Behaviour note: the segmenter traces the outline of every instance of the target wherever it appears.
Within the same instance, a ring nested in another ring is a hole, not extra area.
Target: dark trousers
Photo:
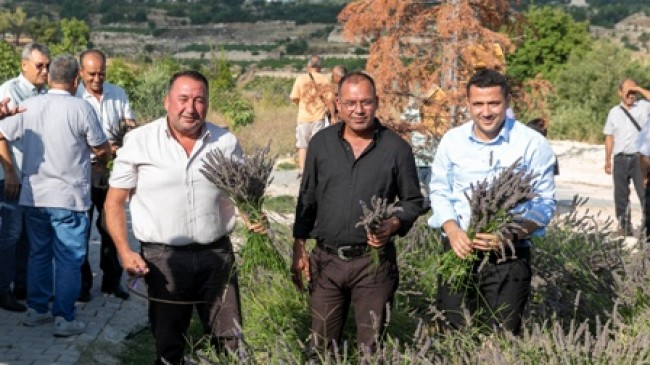
[[[631,226],[630,217],[631,213],[630,190],[629,185],[631,179],[642,207],[645,207],[645,189],[643,183],[643,177],[641,173],[639,156],[636,154],[627,155],[623,154],[616,154],[613,160],[613,181],[614,189],[615,211],[620,227],[626,229]]]
[[[394,245],[390,243],[381,251],[379,263],[374,263],[370,253],[346,261],[316,246],[310,255],[311,288],[310,305],[312,317],[312,346],[317,349],[332,348],[334,343],[341,349],[341,337],[344,324],[351,304],[354,309],[357,334],[357,342],[361,350],[375,351],[377,345],[376,341],[384,332],[388,309],[398,285],[399,279]]]
[[[149,300],[149,318],[156,346],[157,364],[182,364],[185,346],[187,342],[186,335],[195,306],[205,333],[211,335],[213,344],[220,350],[236,350],[241,337],[240,328],[242,323],[241,316],[238,284],[234,266],[234,255],[230,241],[227,237],[220,240],[219,247],[190,249],[175,249],[171,246],[142,243],[142,255],[150,270],[145,279],[148,286],[148,295],[153,298],[175,301],[199,301],[204,303],[196,304],[171,304]]]
[[[103,218],[103,208],[107,193],[107,189],[101,188],[91,187],[91,199],[93,204],[89,211],[89,218],[92,223],[94,210],[96,207],[98,214],[96,222],[96,226],[101,238],[100,267],[103,272],[101,290],[107,293],[112,293],[120,284],[123,269],[119,261],[118,255],[114,244],[110,236],[102,224]],[[82,266],[82,291],[89,291],[93,286],[92,271],[87,256]],[[86,248],[88,253],[88,246]]]
[[[472,315],[478,315],[481,324],[484,324],[491,328],[495,326],[509,331],[518,336],[520,332],[522,316],[531,291],[531,277],[532,277],[530,248],[516,248],[517,258],[496,264],[496,254],[490,254],[490,259],[477,274],[475,269],[472,278],[467,285],[459,289],[453,289],[444,283],[439,283],[436,301],[437,308],[444,313],[447,322],[445,325],[457,330],[466,324],[464,312],[466,309]],[[475,268],[483,261],[480,259]]]

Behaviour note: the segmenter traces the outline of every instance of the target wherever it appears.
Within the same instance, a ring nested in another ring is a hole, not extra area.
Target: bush
[[[20,56],[10,44],[4,41],[0,41],[0,83],[3,83],[9,79],[17,76],[19,72],[20,68]]]
[[[302,39],[294,41],[293,41],[286,44],[285,47],[286,54],[291,55],[302,55],[306,54],[308,47],[308,45],[306,41]]]

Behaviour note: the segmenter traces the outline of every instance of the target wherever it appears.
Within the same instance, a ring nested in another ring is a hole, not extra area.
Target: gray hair
[[[625,78],[619,82],[619,90],[622,91],[623,89],[623,85],[628,81],[630,81],[636,84],[637,84],[635,79],[629,78]]]
[[[54,83],[61,84],[72,84],[78,75],[79,69],[78,63],[75,57],[65,54],[67,55],[61,55],[54,58],[50,65],[49,72],[50,81]]]
[[[42,54],[48,57],[49,59],[50,55],[49,50],[45,45],[38,43],[28,43],[23,49],[21,56],[22,60],[25,60],[30,59],[31,56],[33,51],[37,51]]]
[[[320,69],[321,67],[321,60],[320,56],[316,55],[312,55],[309,60],[307,66],[309,68],[316,68]]]

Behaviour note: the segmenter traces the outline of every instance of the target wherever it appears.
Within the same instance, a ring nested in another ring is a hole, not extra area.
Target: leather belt
[[[142,248],[158,248],[171,251],[200,251],[209,249],[222,248],[228,247],[230,245],[230,241],[229,236],[223,236],[217,240],[210,243],[205,244],[199,243],[193,243],[185,245],[176,245],[157,243],[145,242],[141,242]]]
[[[317,243],[318,247],[329,254],[338,256],[341,260],[348,261],[359,257],[364,255],[369,252],[369,247],[367,243],[359,244],[342,245],[338,246],[329,245],[323,242],[319,241]]]

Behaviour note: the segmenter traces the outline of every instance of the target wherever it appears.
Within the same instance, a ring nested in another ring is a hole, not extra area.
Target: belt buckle
[[[348,261],[352,259],[351,257],[346,256],[344,251],[352,249],[352,246],[348,245],[346,246],[341,246],[337,248],[337,254],[340,259],[344,261]]]

